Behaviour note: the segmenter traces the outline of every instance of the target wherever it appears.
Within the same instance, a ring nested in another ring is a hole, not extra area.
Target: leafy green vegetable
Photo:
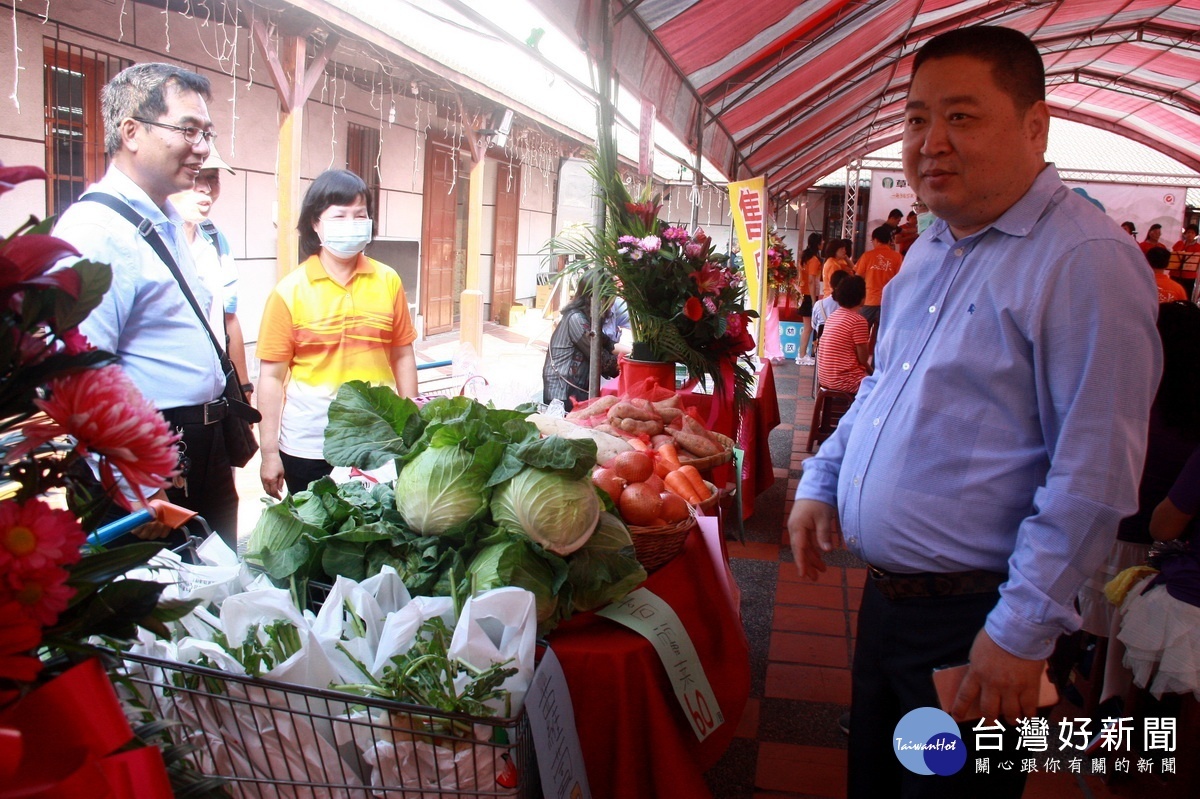
[[[463,447],[449,435],[435,437],[430,446],[402,468],[396,482],[396,506],[407,525],[421,534],[439,535],[464,526],[484,515],[491,492],[487,486],[490,476],[503,455],[504,444],[494,441],[483,444],[472,452]]]
[[[483,548],[468,565],[474,591],[483,591],[504,586],[515,586],[524,588],[534,594],[539,625],[555,617],[560,601],[559,596],[567,579],[568,569],[566,561],[534,544],[525,536],[502,534],[497,541]]]
[[[477,669],[464,661],[448,656],[452,634],[440,617],[434,617],[422,625],[411,648],[405,653],[392,658],[392,663],[385,667],[380,679],[375,680],[361,663],[359,667],[369,683],[333,686],[338,689],[437,709],[442,712],[486,717],[495,715],[493,708],[485,703],[498,699],[509,700],[508,691],[500,687],[506,679],[517,672],[517,668],[505,668],[508,662],[493,664],[485,669]],[[471,733],[470,725],[458,720],[414,713],[410,718],[412,722],[425,726],[424,732],[459,735]],[[463,672],[470,676],[459,692],[455,685],[456,680]],[[357,663],[352,654],[339,644],[340,650]],[[512,715],[510,707],[504,715]]]
[[[371,387],[363,381],[349,381],[341,386],[329,412],[323,453],[326,460],[336,466],[353,466],[362,469],[375,469],[397,456],[406,454],[414,442],[419,439],[425,425],[415,403],[408,399],[399,397],[392,389],[385,387]]]
[[[492,503],[492,513],[497,525],[506,525],[515,532],[521,532],[550,551],[560,555],[570,554],[583,545],[596,527],[600,511],[600,503],[590,477],[570,478],[558,472],[528,467],[496,490]]]
[[[647,579],[647,573],[637,559],[630,533],[622,521],[612,514],[603,511],[595,531],[582,548],[575,552],[569,560],[568,582],[570,583],[573,609],[577,611],[590,611],[604,606],[624,596]]]
[[[255,624],[248,627],[245,641],[238,647],[231,646],[224,635],[220,633],[214,634],[214,641],[223,648],[245,668],[247,675],[254,677],[260,677],[288,659],[302,648],[302,644],[297,626],[288,621],[281,619],[262,626]]]

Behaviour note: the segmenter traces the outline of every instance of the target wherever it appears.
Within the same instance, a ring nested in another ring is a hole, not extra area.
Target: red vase
[[[654,361],[634,359],[623,355],[620,359],[620,371],[618,381],[618,389],[621,394],[627,393],[631,387],[635,386],[649,378],[654,380],[661,386],[671,391],[676,391],[675,363],[670,361]]]

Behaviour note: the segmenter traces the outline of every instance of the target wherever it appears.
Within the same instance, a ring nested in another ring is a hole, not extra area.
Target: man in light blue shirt
[[[1044,158],[1049,120],[1041,58],[1025,35],[998,27],[957,29],[929,41],[916,56],[904,123],[903,162],[907,181],[938,218],[909,251],[903,268],[886,289],[874,374],[864,380],[852,408],[805,468],[788,525],[797,566],[811,580],[826,568],[821,555],[843,542],[871,566],[862,601],[853,670],[849,796],[1020,796],[1024,774],[976,775],[972,759],[955,776],[922,776],[900,765],[893,748],[897,722],[913,708],[939,705],[930,674],[936,666],[970,662],[961,687],[950,707],[965,742],[974,743],[968,707],[976,703],[987,719],[1036,717],[1038,682],[1058,636],[1079,627],[1072,599],[1109,549],[1119,520],[1135,510],[1149,411],[1161,371],[1154,282],[1137,247],[1117,225],[1068,189]]]
[[[206,406],[218,411],[225,384],[221,363],[202,322],[193,310],[171,272],[132,223],[99,202],[77,202],[63,213],[53,233],[74,245],[85,257],[112,266],[112,288],[79,328],[93,346],[116,354],[124,371],[182,435],[182,466],[188,467],[179,485],[155,496],[196,510],[230,543],[236,545],[237,494],[217,412],[206,412]],[[104,87],[101,99],[110,169],[89,191],[117,196],[153,225],[174,259],[203,312],[208,313],[214,301],[212,291],[201,281],[182,231],[182,220],[168,197],[192,186],[210,150],[212,122],[205,103],[211,89],[207,78],[169,64],[147,63],[126,68]],[[140,530],[142,536],[162,535],[164,528]]]

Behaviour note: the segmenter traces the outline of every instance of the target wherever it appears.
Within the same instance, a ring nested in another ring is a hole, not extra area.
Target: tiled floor
[[[756,515],[746,524],[746,542],[730,542],[731,565],[743,591],[743,613],[750,641],[752,673],[751,697],[735,740],[725,758],[708,775],[716,799],[799,799],[803,797],[844,797],[846,790],[846,740],[836,722],[850,702],[850,670],[858,605],[866,575],[863,565],[843,551],[830,555],[830,567],[815,584],[800,579],[786,542],[786,518],[803,462],[812,408],[812,368],[787,363],[776,368],[776,386],[784,423],[772,434],[771,443],[776,465],[776,484],[756,502]],[[1137,780],[1109,787],[1097,777],[1043,773],[1030,776],[1024,796],[1034,799],[1057,799],[1150,796],[1162,797],[1172,792],[1157,781]]]

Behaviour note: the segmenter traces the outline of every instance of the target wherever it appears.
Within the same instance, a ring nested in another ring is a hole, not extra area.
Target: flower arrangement
[[[748,402],[754,370],[748,358],[755,346],[750,327],[759,314],[745,307],[745,275],[723,254],[717,252],[713,240],[701,229],[692,232],[659,220],[660,198],[650,196],[649,187],[635,202],[617,172],[615,148],[602,142],[591,169],[600,186],[607,211],[605,231],[593,231],[582,239],[568,237],[551,243],[551,249],[571,252],[577,259],[571,271],[598,272],[603,292],[625,299],[634,341],[634,355],[647,351],[652,360],[681,362],[696,381],[713,381],[714,393],[731,393],[736,406]]]
[[[123,578],[129,570],[146,564],[163,546],[146,542],[108,551],[87,550],[86,534],[113,497],[125,502],[115,485],[118,472],[139,497],[165,486],[179,462],[175,436],[153,405],[143,398],[109,353],[92,348],[76,327],[99,302],[112,280],[109,266],[82,260],[65,269],[53,269],[60,258],[79,254],[67,243],[48,234],[49,225],[32,217],[11,236],[0,239],[0,733],[0,784],[29,790],[31,785],[52,784],[73,761],[43,762],[30,750],[44,735],[72,737],[76,722],[60,712],[47,719],[31,711],[47,693],[79,697],[87,713],[103,713],[106,697],[124,720],[103,668],[68,667],[83,654],[89,637],[132,638],[138,626],[166,634],[165,621],[181,616],[188,607],[158,602],[163,584]],[[0,195],[23,181],[46,178],[38,167],[0,167]],[[100,491],[83,460],[90,454],[99,458]],[[100,760],[113,752],[87,742],[88,756]],[[162,759],[140,767],[163,772]],[[115,750],[127,740],[109,740]]]
[[[793,252],[778,233],[772,230],[769,236],[769,243],[767,253],[767,280],[772,302],[786,300],[793,305],[800,299],[802,292],[798,284],[799,272]]]

